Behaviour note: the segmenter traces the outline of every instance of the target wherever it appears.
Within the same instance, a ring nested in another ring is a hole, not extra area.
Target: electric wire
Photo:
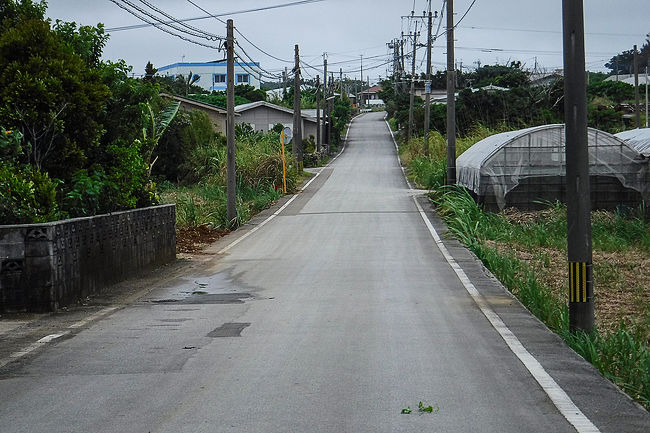
[[[467,15],[472,8],[476,2],[478,0],[473,0],[469,7],[468,8],[459,20],[454,24],[454,28],[458,27],[458,26],[463,20]]]
[[[122,3],[127,5],[139,12],[156,21],[160,24],[170,27],[179,32],[184,33],[188,35],[212,41],[217,40],[201,31],[197,32],[189,30],[175,24],[175,21],[167,22],[163,20],[159,17],[138,6],[129,0],[120,0]]]
[[[185,19],[178,20],[184,22],[213,18],[216,16],[228,16],[274,9],[294,6],[325,1],[326,0],[302,0],[276,5],[248,9],[214,15],[189,18]],[[147,24],[140,24],[110,28],[105,29],[108,33],[112,32],[144,28],[156,25],[147,21]],[[108,0],[114,3],[114,0]]]
[[[271,54],[267,52],[255,44],[251,41],[241,32],[235,27],[235,31],[245,40],[255,48],[259,51],[273,59],[286,63],[293,63],[289,60],[285,60]],[[226,24],[224,20],[213,14],[191,0],[186,0],[191,4],[203,12],[207,14],[211,17],[225,24]]]
[[[168,14],[164,11],[152,4],[146,0],[141,0],[139,1],[147,6],[151,9],[160,14],[180,25],[198,33],[203,34],[210,37],[213,41],[225,39],[222,36],[216,35],[203,30],[184,23],[171,15]]]
[[[162,24],[156,23],[150,21],[146,18],[140,15],[136,12],[128,8],[124,5],[120,3],[116,0],[109,0],[120,8],[124,10],[132,15],[137,18],[164,32],[181,39],[194,44],[208,48],[219,50],[221,50],[221,46],[217,46],[211,45],[191,39],[187,37],[180,34],[175,33],[165,28]]]

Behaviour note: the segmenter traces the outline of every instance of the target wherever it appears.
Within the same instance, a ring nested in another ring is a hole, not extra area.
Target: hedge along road
[[[310,185],[262,227],[233,245],[253,224],[213,245],[205,254],[214,256],[182,277],[157,287],[139,300],[54,343],[21,362],[4,366],[0,378],[0,429],[4,432],[125,432],[391,432],[594,432],[647,431],[650,417],[548,331],[499,286],[463,248],[448,240],[439,240],[445,255],[433,239],[441,224],[434,218],[429,222],[426,200],[415,199],[402,174],[391,136],[380,112],[359,116],[352,124],[345,153],[322,171]],[[431,413],[418,411],[418,402],[432,406]]]

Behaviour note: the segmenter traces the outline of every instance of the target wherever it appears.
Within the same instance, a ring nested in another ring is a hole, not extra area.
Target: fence
[[[87,296],[98,292],[103,288],[123,280],[140,270],[169,262],[175,259],[176,238],[175,233],[175,205],[163,205],[109,214],[38,224],[0,226],[0,311],[53,311]]]

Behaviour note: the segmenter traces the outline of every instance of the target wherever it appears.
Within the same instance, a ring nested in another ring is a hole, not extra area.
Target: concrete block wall
[[[137,271],[169,262],[175,259],[176,238],[175,233],[175,205],[164,205],[91,217],[66,220],[42,224],[0,226],[0,311],[53,311],[89,295],[97,293],[103,288],[127,278]]]

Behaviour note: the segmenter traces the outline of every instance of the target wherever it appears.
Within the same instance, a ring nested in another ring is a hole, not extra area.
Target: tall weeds
[[[208,225],[216,229],[220,229],[229,227],[226,214],[226,148],[220,143],[207,143],[194,150],[188,160],[190,176],[185,180],[186,186],[169,186],[161,192],[162,201],[177,203],[177,222],[180,227],[189,227],[203,225]],[[255,213],[265,208],[272,202],[281,196],[282,179],[283,171],[280,139],[277,133],[264,134],[257,132],[248,134],[240,134],[237,138],[236,153],[237,197],[237,212],[239,225],[245,222]],[[298,163],[286,152],[287,190],[292,191],[296,189],[299,179]]]
[[[476,254],[490,270],[525,306],[551,329],[561,335],[574,350],[599,369],[601,373],[613,381],[640,403],[650,409],[650,358],[646,330],[621,324],[615,332],[604,334],[598,332],[573,334],[568,331],[568,314],[566,301],[555,298],[549,288],[540,284],[534,269],[517,259],[514,255],[498,251],[490,241],[519,241],[523,239],[529,246],[551,246],[565,248],[566,230],[565,208],[561,205],[554,205],[543,214],[544,218],[529,224],[519,225],[508,222],[503,216],[482,211],[466,190],[461,187],[442,187],[437,190],[434,200],[440,215],[445,221],[450,231]],[[621,214],[594,213],[594,244],[623,250],[631,245],[646,246],[648,225],[641,217],[626,218]]]

